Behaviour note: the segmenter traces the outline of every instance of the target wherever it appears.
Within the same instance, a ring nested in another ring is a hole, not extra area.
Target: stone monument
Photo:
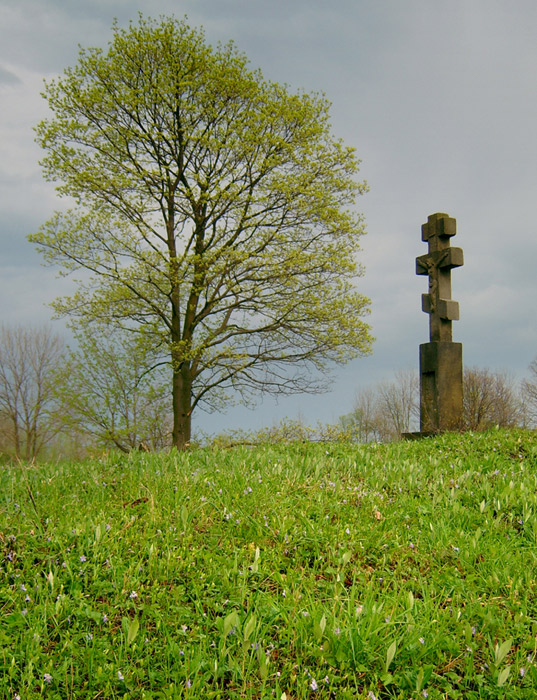
[[[422,295],[422,310],[429,314],[430,342],[420,345],[420,430],[422,435],[432,434],[448,430],[458,430],[462,428],[463,405],[462,343],[452,342],[452,321],[459,319],[459,304],[451,299],[451,270],[464,264],[462,248],[450,247],[450,238],[456,234],[456,220],[443,213],[437,213],[428,217],[428,221],[422,227],[422,240],[428,243],[428,253],[416,258],[416,275],[428,275],[428,293]]]

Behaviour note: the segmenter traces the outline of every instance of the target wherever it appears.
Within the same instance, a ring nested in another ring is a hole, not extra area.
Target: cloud
[[[0,65],[0,86],[11,86],[19,84],[21,82],[17,75],[9,70],[5,69],[4,67]]]

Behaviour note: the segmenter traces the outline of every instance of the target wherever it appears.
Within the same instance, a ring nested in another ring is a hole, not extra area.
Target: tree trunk
[[[192,412],[191,397],[192,381],[190,367],[188,362],[184,362],[178,367],[174,362],[172,392],[173,420],[172,443],[178,450],[182,451],[188,448],[191,440],[191,416]]]

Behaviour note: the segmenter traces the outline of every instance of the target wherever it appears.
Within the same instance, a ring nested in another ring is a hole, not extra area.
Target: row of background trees
[[[66,346],[60,336],[47,326],[32,328],[2,326],[0,330],[0,451],[29,461],[39,455],[61,455],[79,457],[90,451],[112,448],[127,452],[135,448],[160,449],[169,446],[171,438],[171,408],[165,366],[149,367],[147,355],[135,336],[113,334],[105,327],[92,327],[92,332],[75,331],[76,350]]]
[[[463,382],[464,397],[463,406],[463,428],[467,430],[484,430],[494,426],[507,427],[535,427],[537,416],[537,357],[529,366],[529,377],[519,382],[508,372],[491,370],[487,368],[469,367],[464,369]],[[341,423],[350,433],[353,439],[360,442],[380,441],[384,442],[399,439],[402,433],[419,430],[419,379],[416,371],[397,371],[392,381],[385,381],[357,393],[352,411],[341,418]]]
[[[39,457],[80,457],[95,450],[116,449],[126,452],[141,447],[155,451],[172,445],[172,410],[168,385],[167,366],[152,366],[146,352],[135,336],[111,334],[106,328],[92,328],[92,333],[76,332],[76,350],[65,346],[60,336],[48,326],[33,328],[3,326],[0,330],[0,453],[29,460]],[[314,431],[299,421],[289,421],[260,432],[257,437],[268,439],[328,439],[345,434],[357,442],[392,441],[400,438],[401,433],[419,429],[419,385],[416,371],[397,371],[392,379],[358,391],[352,411],[340,419],[339,426],[319,426]],[[464,374],[464,426],[471,430],[481,430],[497,425],[503,427],[534,427],[537,422],[537,357],[529,366],[529,376],[520,383],[508,373],[479,368],[466,368]]]

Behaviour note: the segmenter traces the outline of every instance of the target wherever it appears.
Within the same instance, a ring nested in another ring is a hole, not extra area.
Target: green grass
[[[306,698],[536,698],[537,681],[537,434],[495,431],[384,445],[295,444],[166,455],[133,454],[86,462],[0,467],[0,698],[239,698],[291,700]]]

